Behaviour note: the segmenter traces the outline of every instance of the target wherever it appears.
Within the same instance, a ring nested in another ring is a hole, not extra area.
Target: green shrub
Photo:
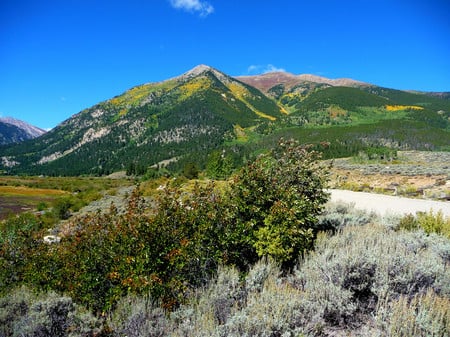
[[[22,284],[24,279],[24,275],[28,268],[33,256],[39,251],[40,242],[45,226],[37,217],[30,213],[24,213],[16,217],[12,217],[0,223],[0,294],[9,292],[11,288]],[[40,265],[37,264],[31,268],[34,271],[39,272]]]
[[[72,197],[63,197],[65,198],[60,198],[54,203],[53,207],[53,211],[57,217],[58,219],[65,220],[69,218],[71,214],[70,209],[71,211],[71,207],[75,204]]]
[[[435,213],[431,210],[428,212],[418,212],[416,216],[409,214],[401,218],[397,228],[411,231],[420,228],[428,234],[433,233],[440,234],[450,239],[450,217],[444,217],[442,210]]]
[[[286,141],[281,139],[278,145],[270,153],[262,155],[252,162],[242,168],[239,173],[235,176],[231,186],[231,205],[234,219],[246,234],[242,239],[248,242],[254,247],[256,255],[248,256],[249,263],[255,263],[261,256],[270,256],[288,266],[292,266],[300,253],[313,247],[314,234],[319,230],[316,228],[318,216],[322,211],[328,196],[324,189],[327,179],[327,168],[318,163],[320,156],[317,152],[301,146],[295,141]]]
[[[442,211],[438,211],[435,215],[432,211],[425,213],[417,213],[417,220],[420,227],[427,233],[435,233],[444,235],[450,238],[450,217],[446,218],[443,215]]]
[[[419,224],[415,216],[411,214],[407,214],[401,218],[398,224],[398,229],[401,229],[411,231],[415,230],[419,228]]]

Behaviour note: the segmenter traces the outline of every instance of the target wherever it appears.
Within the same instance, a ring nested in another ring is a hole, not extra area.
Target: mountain
[[[267,94],[273,94],[280,90],[284,93],[291,92],[297,92],[303,89],[310,89],[320,87],[338,86],[351,87],[360,87],[371,86],[370,84],[350,79],[342,78],[344,79],[331,79],[309,74],[296,75],[285,72],[271,72],[260,75],[250,76],[243,76],[235,77],[239,80],[258,89]]]
[[[167,166],[170,170],[179,171],[188,165],[204,169],[212,159],[218,161],[226,159],[230,165],[239,166],[243,160],[271,146],[281,137],[298,139],[302,142],[313,144],[328,157],[350,156],[374,148],[450,150],[450,102],[447,93],[429,93],[409,92],[386,88],[348,79],[333,80],[311,75],[295,75],[287,73],[271,73],[257,76],[233,77],[206,65],[201,65],[179,76],[164,81],[136,86],[119,95],[79,112],[39,138],[23,143],[0,147],[0,169],[11,174],[25,173],[30,174],[65,175],[93,174],[102,175],[121,170],[145,172],[148,167]]]
[[[11,117],[0,117],[0,145],[2,145],[20,142],[38,137],[44,134],[46,131],[34,126],[20,120],[15,119]]]
[[[43,173],[59,175],[70,174],[102,174],[124,169],[133,164],[144,166],[156,165],[163,162],[180,162],[184,159],[204,164],[209,153],[220,146],[228,139],[232,138],[236,130],[250,127],[264,120],[275,121],[283,115],[278,104],[256,89],[208,66],[200,65],[178,77],[157,83],[150,83],[134,87],[122,94],[106,101],[97,104],[71,117],[32,143],[0,149],[4,169],[14,172]]]

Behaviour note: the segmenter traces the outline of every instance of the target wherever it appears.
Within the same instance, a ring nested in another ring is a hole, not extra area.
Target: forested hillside
[[[22,144],[0,147],[1,169],[9,174],[82,175],[105,175],[118,171],[143,174],[146,170],[164,167],[173,172],[180,172],[189,167],[204,171],[213,164],[218,152],[225,153],[231,165],[230,170],[237,169],[249,158],[274,145],[274,139],[292,137],[306,144],[313,144],[325,152],[326,157],[355,155],[360,151],[368,151],[372,148],[432,150],[450,150],[450,101],[446,95],[407,92],[379,87],[351,80],[329,80],[312,76],[276,75],[235,79],[213,68],[201,65],[178,77],[161,82],[137,86],[114,98],[97,104],[78,113],[38,139]]]

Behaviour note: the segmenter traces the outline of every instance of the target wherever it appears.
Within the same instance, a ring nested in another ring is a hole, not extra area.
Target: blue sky
[[[74,114],[99,102],[115,96],[136,85],[159,81],[179,75],[199,64],[207,64],[234,76],[261,73],[276,70],[283,70],[296,74],[314,74],[332,78],[346,77],[391,88],[430,91],[450,91],[450,5],[447,0],[308,0],[260,0],[125,0],[1,0],[0,5],[0,116],[12,116],[43,128],[52,128]]]

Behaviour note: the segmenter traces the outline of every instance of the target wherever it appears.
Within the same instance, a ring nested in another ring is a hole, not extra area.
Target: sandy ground
[[[341,201],[354,204],[356,208],[363,209],[369,211],[373,211],[381,215],[390,214],[414,214],[417,212],[427,212],[431,210],[435,213],[442,210],[443,215],[450,217],[450,202],[445,202],[419,199],[415,199],[363,192],[356,192],[344,190],[337,190],[333,189],[328,191],[331,192],[331,201],[334,202]]]

